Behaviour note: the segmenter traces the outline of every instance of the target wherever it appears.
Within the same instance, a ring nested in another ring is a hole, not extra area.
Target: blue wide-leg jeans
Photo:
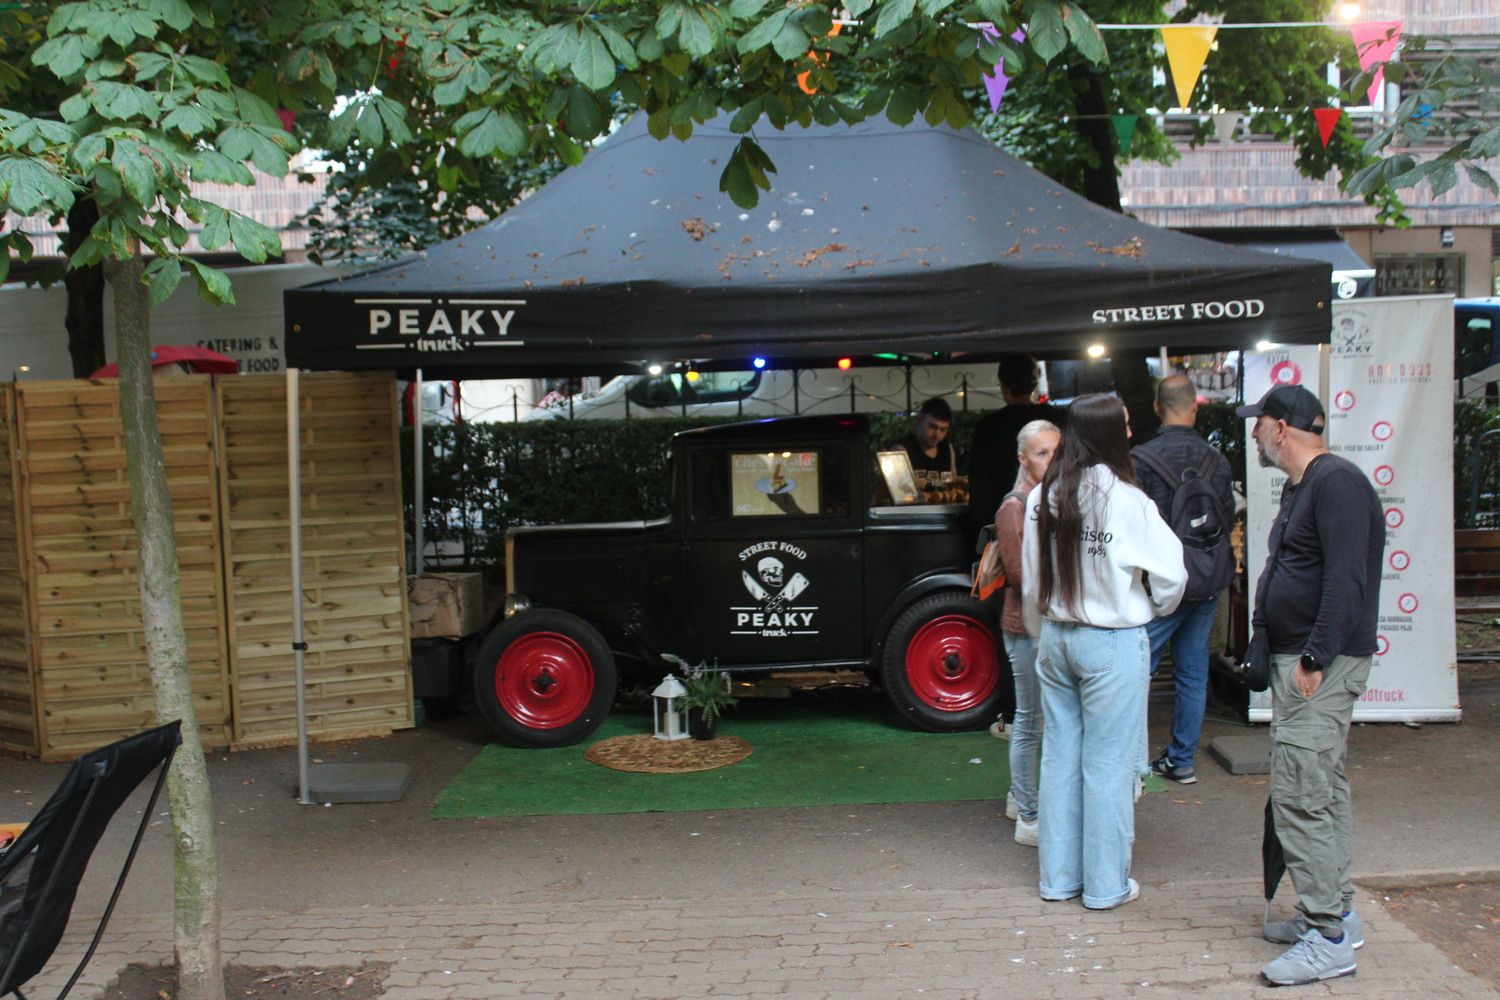
[[[1016,703],[1009,744],[1010,792],[1016,802],[1018,818],[1030,822],[1036,820],[1038,811],[1037,775],[1039,751],[1042,733],[1042,716],[1036,673],[1037,641],[1029,635],[1005,631],[1002,636],[1012,670]]]
[[[1209,671],[1209,641],[1220,596],[1216,595],[1201,601],[1185,601],[1171,614],[1157,618],[1146,625],[1150,645],[1151,673],[1155,673],[1166,645],[1170,642],[1173,656],[1173,678],[1175,693],[1170,746],[1166,750],[1167,761],[1179,767],[1193,768],[1205,714]]]
[[[1107,909],[1127,897],[1134,832],[1134,794],[1139,771],[1139,720],[1143,717],[1149,680],[1149,643],[1144,627],[1108,629],[1044,619],[1036,664],[1044,722],[1039,811],[1040,895],[1047,900],[1064,900],[1082,895],[1084,906]]]

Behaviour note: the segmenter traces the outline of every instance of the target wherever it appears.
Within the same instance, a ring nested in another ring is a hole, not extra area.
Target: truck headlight
[[[529,609],[531,605],[530,600],[522,595],[514,594],[508,594],[505,599],[504,606],[504,617],[508,619],[519,613]]]

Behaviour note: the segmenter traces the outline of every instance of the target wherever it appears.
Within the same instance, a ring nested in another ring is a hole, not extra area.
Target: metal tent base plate
[[[312,803],[367,803],[400,801],[411,782],[411,767],[404,763],[351,763],[347,764],[320,764],[309,767],[308,796]]]
[[[1270,770],[1270,740],[1265,732],[1247,733],[1216,736],[1211,741],[1208,748],[1211,755],[1231,774],[1268,774]]]

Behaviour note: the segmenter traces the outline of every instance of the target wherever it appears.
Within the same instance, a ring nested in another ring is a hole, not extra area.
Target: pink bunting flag
[[[996,64],[992,73],[984,74],[984,81],[992,113],[998,110],[1008,86],[1009,78],[1004,70],[1002,61]],[[999,38],[999,33],[991,23],[980,23],[979,28],[987,38]],[[1016,43],[1024,42],[1025,36],[1025,29],[1018,29],[1011,36]]]
[[[1377,67],[1367,91],[1368,104],[1374,104],[1382,86],[1384,64],[1391,60],[1400,41],[1402,26],[1402,21],[1351,23],[1350,31],[1354,41],[1361,69],[1366,72],[1373,66]]]

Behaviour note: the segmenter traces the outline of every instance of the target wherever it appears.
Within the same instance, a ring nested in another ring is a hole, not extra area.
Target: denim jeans
[[[1117,904],[1127,896],[1134,834],[1134,793],[1138,775],[1137,747],[1149,680],[1149,644],[1144,627],[1109,629],[1043,620],[1036,668],[1044,717],[1039,819],[1040,895],[1048,900],[1070,899],[1082,894],[1084,906],[1101,909]]]
[[[1017,804],[1018,818],[1031,822],[1037,818],[1037,774],[1039,749],[1042,732],[1042,715],[1036,676],[1037,640],[1026,634],[1002,632],[1005,648],[1010,661],[1014,683],[1016,704],[1009,744],[1010,791]]]
[[[1165,755],[1172,765],[1189,768],[1193,766],[1205,714],[1209,667],[1209,640],[1220,595],[1199,601],[1183,601],[1177,610],[1170,614],[1153,620],[1146,627],[1150,643],[1151,673],[1155,673],[1166,645],[1170,640],[1173,658],[1173,677],[1175,693],[1171,739]]]

